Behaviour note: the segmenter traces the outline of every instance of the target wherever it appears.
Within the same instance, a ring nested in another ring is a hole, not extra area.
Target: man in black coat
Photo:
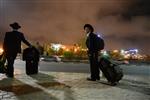
[[[10,32],[6,32],[3,45],[5,56],[6,54],[7,63],[8,61],[6,76],[7,74],[7,76],[12,78],[14,76],[13,72],[14,74],[14,69],[13,64],[14,66],[14,60],[16,59],[17,53],[21,53],[21,42],[23,42],[30,47],[32,47],[30,43],[26,40],[23,34],[24,33],[22,33],[17,30],[21,28],[21,27],[18,23],[14,22],[13,24],[10,24],[10,27],[14,30]]]
[[[92,26],[93,25],[87,24],[84,25],[84,30],[87,35],[86,45],[88,49],[88,54],[90,63],[90,67],[91,77],[87,78],[87,80],[92,81],[100,80],[99,72],[100,74],[98,63],[98,51],[96,47],[96,39],[97,35],[93,33],[94,30]]]

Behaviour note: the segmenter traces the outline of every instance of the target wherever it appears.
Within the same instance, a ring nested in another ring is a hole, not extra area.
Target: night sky
[[[19,23],[23,27],[19,30],[22,31],[28,40],[36,42],[37,41],[44,43],[45,42],[49,43],[54,42],[66,44],[72,44],[76,43],[86,36],[83,30],[84,24],[89,23],[93,25],[95,29],[95,33],[100,34],[104,39],[106,43],[106,50],[114,49],[118,49],[125,48],[123,49],[138,48],[142,54],[143,53],[150,54],[150,14],[150,0],[0,0],[0,41],[3,42],[4,35],[6,31],[10,31],[12,29],[8,26],[15,21]]]

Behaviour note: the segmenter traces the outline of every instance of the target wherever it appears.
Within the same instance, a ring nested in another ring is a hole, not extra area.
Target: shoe
[[[97,78],[96,79],[96,80],[100,80],[100,77],[99,77]]]
[[[96,81],[96,79],[88,78],[86,79],[89,81]]]
[[[117,84],[114,82],[110,82],[111,87],[112,86],[116,86]]]
[[[13,78],[15,76],[6,74],[7,77],[9,78]]]

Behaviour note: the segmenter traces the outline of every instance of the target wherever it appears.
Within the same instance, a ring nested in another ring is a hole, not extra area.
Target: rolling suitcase
[[[113,82],[118,82],[122,79],[123,75],[123,70],[116,64],[112,63],[109,59],[102,57],[99,62],[100,67],[100,71],[101,70],[108,81],[108,82],[115,83]]]
[[[39,53],[37,49],[33,47],[34,48],[28,48],[24,49],[23,54],[23,60],[26,61],[26,73],[27,75],[36,74],[38,73],[38,67],[39,57]]]
[[[33,60],[29,60],[27,61],[26,62],[26,73],[27,75],[36,74],[38,73],[38,62],[32,61]]]

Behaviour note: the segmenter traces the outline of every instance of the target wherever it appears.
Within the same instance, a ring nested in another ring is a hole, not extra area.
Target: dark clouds
[[[86,23],[90,23],[95,26],[95,31],[102,34],[106,41],[106,49],[123,48],[127,48],[136,47],[140,49],[142,48],[146,49],[144,51],[150,53],[150,47],[147,46],[147,43],[150,43],[149,36],[150,38],[150,4],[149,0],[92,0],[53,0],[0,0],[1,5],[0,14],[0,37],[1,41],[3,40],[4,32],[9,30],[9,24],[15,21],[19,22],[22,27],[21,31],[23,31],[29,40],[33,41],[48,42],[59,42],[67,44],[73,44],[75,43],[85,36],[83,29],[83,25]]]
[[[150,17],[150,0],[135,0],[133,4],[129,7],[128,7],[126,11],[122,13],[122,17],[125,19],[130,20],[134,17],[137,16],[146,16]]]

